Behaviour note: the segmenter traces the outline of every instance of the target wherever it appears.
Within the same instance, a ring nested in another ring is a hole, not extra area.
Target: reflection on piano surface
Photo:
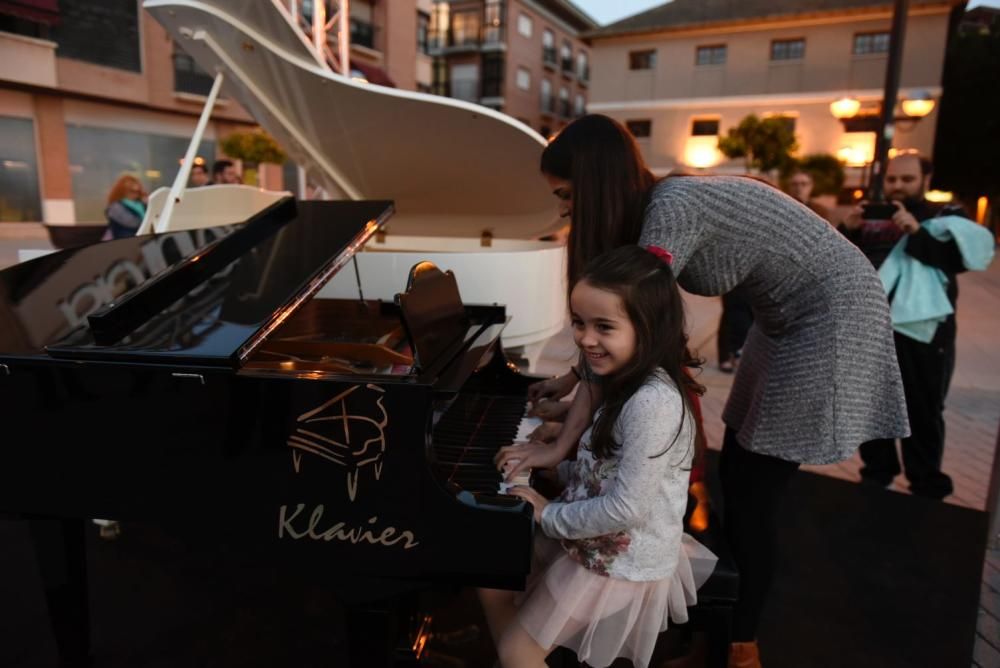
[[[491,453],[515,437],[524,413],[528,381],[505,360],[499,338],[507,319],[503,307],[462,305],[455,277],[426,263],[416,267],[396,302],[312,299],[325,280],[349,262],[353,252],[388,218],[389,202],[295,202],[287,200],[222,235],[208,235],[157,268],[147,263],[107,298],[76,306],[74,326],[61,314],[62,297],[98,276],[115,275],[104,262],[134,261],[161,237],[104,242],[97,247],[66,250],[0,271],[0,413],[4,426],[4,464],[0,469],[0,511],[61,520],[61,549],[78,550],[84,518],[103,517],[170,525],[194,516],[226,518],[212,529],[217,538],[235,542],[262,564],[291,564],[339,590],[374,578],[399,584],[381,586],[381,592],[430,582],[522,588],[529,568],[533,526],[530,508],[516,498],[498,494]],[[83,616],[75,639],[59,638],[64,652],[86,652],[86,605],[68,608]],[[70,578],[85,593],[85,572]],[[54,548],[43,541],[38,547],[42,557]]]

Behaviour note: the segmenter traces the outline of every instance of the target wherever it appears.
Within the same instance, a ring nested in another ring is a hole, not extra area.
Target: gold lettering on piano
[[[389,421],[384,405],[384,389],[374,384],[358,385],[353,386],[298,417],[296,430],[288,437],[287,444],[292,450],[293,468],[297,474],[301,470],[303,453],[308,453],[347,469],[346,482],[348,497],[353,502],[357,497],[360,471],[370,466],[376,481],[381,478],[386,445],[385,430]]]
[[[390,526],[383,528],[379,533],[377,527],[378,517],[374,516],[368,519],[368,525],[350,527],[344,522],[337,522],[324,529],[322,523],[324,512],[324,504],[315,505],[306,522],[299,521],[299,528],[294,524],[305,509],[306,504],[298,503],[290,516],[287,505],[280,506],[278,520],[278,539],[289,537],[294,540],[307,539],[328,542],[336,540],[353,544],[364,543],[389,547],[400,545],[405,551],[419,545],[413,532]]]

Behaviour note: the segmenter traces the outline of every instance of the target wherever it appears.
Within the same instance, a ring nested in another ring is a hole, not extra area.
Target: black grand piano
[[[0,271],[0,414],[3,426],[0,513],[30,521],[57,641],[65,665],[87,665],[89,650],[84,531],[95,531],[88,518],[182,525],[198,517],[207,538],[236,542],[257,560],[329,576],[331,586],[353,586],[353,600],[383,597],[429,582],[521,588],[528,572],[533,528],[530,506],[496,492],[499,479],[490,462],[495,448],[512,441],[524,413],[528,381],[507,362],[499,342],[506,318],[502,306],[463,306],[454,277],[425,262],[414,267],[394,303],[311,298],[336,271],[351,271],[351,257],[392,213],[391,201],[297,202],[288,197],[242,224],[133,238],[65,250]],[[392,659],[361,639],[365,665],[386,665]]]

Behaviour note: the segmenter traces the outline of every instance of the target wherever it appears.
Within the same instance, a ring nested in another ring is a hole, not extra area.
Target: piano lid
[[[545,138],[512,117],[479,105],[455,99],[360,83],[334,73],[318,60],[278,2],[246,2],[242,0],[145,0],[144,6],[207,73],[224,72],[224,92],[238,100],[334,199],[393,199],[397,210],[389,227],[390,234],[479,238],[486,231],[496,238],[527,239],[541,236],[562,227],[554,200],[538,169]]]
[[[392,213],[391,201],[299,202],[287,197],[243,224],[123,239],[64,251],[0,270],[0,360],[47,356],[70,359],[238,367],[259,344],[340,269]]]

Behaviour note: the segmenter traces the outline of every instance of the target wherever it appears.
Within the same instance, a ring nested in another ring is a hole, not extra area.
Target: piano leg
[[[50,621],[60,657],[60,668],[87,668],[92,666],[90,640],[89,599],[88,595],[85,538],[86,519],[65,520],[33,519],[28,521],[48,606]]]

